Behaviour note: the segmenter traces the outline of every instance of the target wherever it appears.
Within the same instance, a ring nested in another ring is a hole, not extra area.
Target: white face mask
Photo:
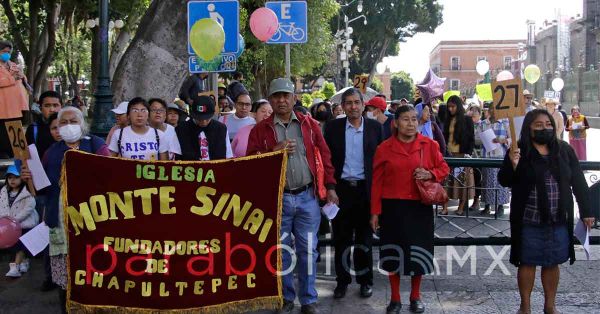
[[[370,119],[376,119],[376,117],[375,117],[373,112],[366,112],[366,117]]]
[[[61,136],[62,139],[67,143],[73,143],[77,141],[81,138],[82,134],[82,129],[80,125],[69,124],[59,128],[59,132]]]

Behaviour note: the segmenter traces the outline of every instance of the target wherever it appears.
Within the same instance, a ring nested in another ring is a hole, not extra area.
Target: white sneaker
[[[25,259],[27,260],[22,261],[22,262],[19,266],[19,271],[22,273],[26,273],[29,269],[30,265],[29,264],[29,260]]]
[[[16,278],[21,277],[21,274],[19,270],[19,266],[18,265],[14,263],[10,263],[9,266],[10,266],[10,270],[7,272],[5,276],[10,277]]]

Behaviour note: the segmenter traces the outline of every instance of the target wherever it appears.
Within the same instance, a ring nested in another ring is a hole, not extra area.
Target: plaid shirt
[[[558,208],[560,196],[559,186],[558,183],[548,170],[545,174],[545,182],[550,213],[550,219],[551,223],[555,223],[559,221],[558,216]],[[537,189],[534,187],[530,194],[525,207],[523,219],[524,223],[535,224],[541,224],[541,214],[539,209],[537,200],[538,198]]]
[[[482,121],[478,129],[479,132],[483,132],[488,129],[492,129],[498,139],[506,139],[510,138],[509,125],[509,119],[502,119],[492,123],[487,119]],[[504,157],[509,146],[508,144],[502,144],[500,148],[490,152],[486,151],[485,147],[482,148],[482,154],[483,158],[502,158]]]

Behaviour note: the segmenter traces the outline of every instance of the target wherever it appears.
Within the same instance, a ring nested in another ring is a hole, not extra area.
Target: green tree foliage
[[[324,82],[323,87],[322,85],[321,91],[325,97],[325,99],[330,99],[336,92],[336,88],[334,83],[332,82]]]
[[[354,30],[352,37],[355,49],[351,61],[351,77],[358,73],[369,73],[372,77],[375,71],[376,64],[382,60],[385,55],[396,55],[398,51],[398,43],[404,41],[419,32],[433,32],[442,22],[442,7],[437,0],[398,0],[394,1],[384,0],[370,0],[363,2],[364,9],[363,13],[366,17],[368,22],[366,26],[359,21],[354,22],[352,26]],[[347,9],[348,14],[352,16],[351,12],[355,12],[356,4]]]
[[[98,0],[0,0],[3,13],[0,19],[0,24],[8,23],[9,36],[4,37],[13,41],[16,49],[22,53],[25,59],[26,67],[25,71],[30,84],[34,87],[34,92],[37,96],[44,89],[43,82],[49,74],[62,76],[66,81],[68,77],[77,78],[83,72],[90,73],[90,54],[95,55],[90,47],[95,38],[97,27],[93,31],[85,28],[85,20],[98,17]],[[148,6],[151,0],[112,0],[110,4],[109,17],[114,20],[122,18],[125,22],[125,28],[135,29],[137,22],[128,20],[130,16],[136,16],[138,21]],[[69,79],[71,86],[73,81]]]
[[[241,12],[240,31],[246,42],[246,47],[244,53],[238,62],[238,70],[244,73],[247,87],[254,89],[257,97],[265,94],[269,83],[272,79],[285,76],[285,50],[284,45],[268,45],[259,41],[251,32],[248,21],[253,11],[264,6],[265,0],[240,0]],[[321,68],[327,61],[329,53],[335,48],[329,24],[332,18],[338,13],[339,5],[335,0],[308,0],[308,43],[300,45],[291,45],[291,70],[292,76],[303,76],[310,75]]]
[[[380,93],[382,93],[384,88],[383,83],[379,78],[375,77],[373,77],[370,87]]]
[[[396,99],[405,98],[409,100],[413,100],[414,87],[414,83],[412,79],[409,74],[403,71],[392,74],[391,81],[391,95],[392,99]]]

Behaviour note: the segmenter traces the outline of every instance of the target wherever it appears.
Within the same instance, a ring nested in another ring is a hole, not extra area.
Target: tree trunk
[[[56,42],[56,29],[57,29],[60,11],[60,3],[54,0],[48,2],[46,22],[47,36],[47,46],[43,53],[43,57],[41,61],[33,82],[34,94],[36,98],[41,94],[43,81],[45,81],[48,68],[53,59]]]
[[[109,77],[113,78],[117,67],[121,59],[125,53],[128,46],[130,42],[132,37],[132,33],[126,29],[122,29],[119,33],[114,43],[110,54],[109,65]]]
[[[390,43],[390,39],[386,38],[383,43],[381,49],[378,53],[378,57],[375,62],[376,63],[372,64],[369,74],[368,86],[372,85],[372,80],[375,74],[376,70],[376,65],[383,60],[384,55],[388,48]]]
[[[135,36],[122,58],[115,72],[112,86],[115,103],[138,96],[145,97],[159,97],[170,101],[177,96],[180,86],[187,75],[187,24],[186,11],[187,0],[174,0],[170,1],[153,1],[142,19]]]

